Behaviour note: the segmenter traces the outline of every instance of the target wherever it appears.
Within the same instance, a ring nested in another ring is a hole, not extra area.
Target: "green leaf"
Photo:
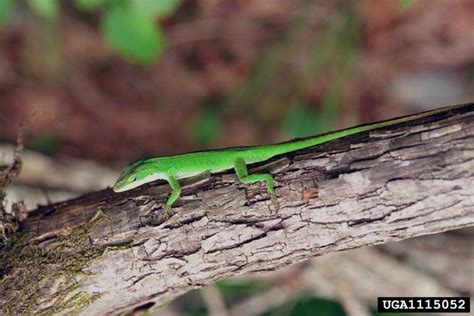
[[[413,4],[414,0],[399,0],[398,8],[400,12],[402,12],[408,9]]]
[[[29,0],[28,2],[33,11],[43,18],[50,19],[52,20],[57,18],[59,9],[59,5],[57,0]]]
[[[163,34],[151,18],[142,15],[135,10],[131,9],[127,2],[114,2],[113,6],[108,7],[102,21],[102,29],[108,43],[119,53],[125,57],[133,61],[144,64],[153,62],[157,56],[163,52],[166,44],[166,40]]]
[[[130,0],[130,3],[134,10],[141,15],[146,16],[152,18],[157,18],[164,17],[168,16],[174,12],[180,4],[181,0]]]
[[[97,9],[102,6],[108,1],[106,0],[75,0],[74,3],[76,7],[82,10],[87,11],[91,11]]]
[[[9,18],[10,12],[12,8],[13,1],[11,0],[0,0],[0,22],[4,22]]]

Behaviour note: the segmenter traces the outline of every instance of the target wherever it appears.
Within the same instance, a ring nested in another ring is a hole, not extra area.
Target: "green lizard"
[[[171,210],[172,204],[180,197],[181,188],[177,180],[205,173],[219,173],[233,168],[239,180],[243,183],[253,183],[259,181],[265,182],[267,190],[272,199],[276,204],[276,195],[274,187],[273,175],[266,173],[249,174],[246,165],[265,161],[275,156],[310,147],[350,135],[393,125],[417,119],[447,109],[445,108],[404,117],[350,128],[302,139],[276,144],[242,147],[235,147],[179,154],[172,156],[159,157],[139,160],[126,167],[112,189],[116,192],[120,192],[129,190],[158,179],[165,179],[173,189],[163,209],[167,211]]]

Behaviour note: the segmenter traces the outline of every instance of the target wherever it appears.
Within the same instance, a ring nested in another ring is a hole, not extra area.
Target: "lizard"
[[[344,129],[314,136],[281,143],[240,147],[233,147],[185,153],[175,155],[142,159],[126,166],[113,187],[113,192],[123,192],[153,181],[160,179],[166,180],[169,184],[172,191],[163,207],[165,213],[171,211],[173,203],[181,196],[181,187],[177,180],[195,176],[206,173],[218,173],[233,169],[241,182],[247,184],[261,181],[265,183],[267,191],[273,201],[278,205],[274,184],[274,179],[270,173],[257,173],[249,174],[247,165],[266,161],[275,156],[290,153],[351,135],[381,128],[388,127],[422,118],[440,112],[445,111],[453,106],[388,120]]]

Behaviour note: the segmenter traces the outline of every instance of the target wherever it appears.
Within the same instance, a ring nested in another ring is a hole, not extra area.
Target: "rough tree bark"
[[[23,221],[13,242],[0,250],[0,303],[3,313],[46,314],[50,313],[119,314],[154,309],[188,291],[237,274],[270,270],[330,252],[383,243],[469,226],[474,223],[474,104],[466,104],[419,120],[345,138],[317,147],[282,156],[253,169],[270,169],[278,181],[277,190],[281,208],[275,213],[263,187],[257,184],[249,186],[241,185],[232,173],[212,176],[184,187],[182,197],[175,208],[177,213],[165,223],[160,223],[160,210],[169,190],[162,182],[117,195],[109,189],[85,195],[77,199],[37,208]]]

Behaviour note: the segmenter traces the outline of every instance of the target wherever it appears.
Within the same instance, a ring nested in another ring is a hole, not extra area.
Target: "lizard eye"
[[[137,180],[137,176],[135,175],[133,175],[129,177],[129,182],[133,182]]]

